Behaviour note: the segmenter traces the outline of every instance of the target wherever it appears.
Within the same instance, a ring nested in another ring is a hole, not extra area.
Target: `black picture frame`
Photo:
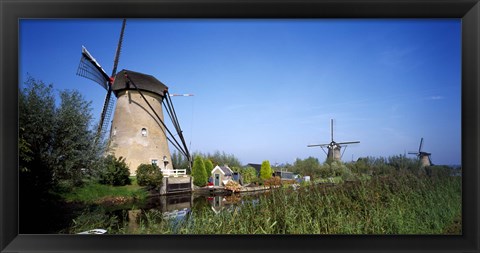
[[[480,57],[480,5],[478,0],[268,0],[146,0],[142,1],[74,0],[17,0],[0,0],[1,29],[0,94],[0,202],[0,252],[197,252],[371,252],[480,252],[479,217],[479,157]],[[462,20],[462,148],[463,184],[462,235],[420,236],[412,235],[390,236],[342,235],[328,236],[306,235],[227,236],[223,235],[155,236],[142,235],[128,236],[106,235],[98,236],[58,235],[40,235],[18,234],[18,120],[18,35],[19,19],[26,18],[126,18],[338,18],[458,18]]]

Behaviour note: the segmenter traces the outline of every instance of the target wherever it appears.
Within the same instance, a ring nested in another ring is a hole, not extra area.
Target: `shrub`
[[[309,157],[303,160],[298,158],[297,158],[293,166],[293,172],[303,175],[313,177],[311,178],[318,177],[320,173],[319,167],[320,169],[320,164],[318,159],[313,157]],[[330,164],[326,163],[324,163],[328,165]]]
[[[253,182],[256,181],[257,177],[257,176],[255,168],[249,166],[241,170],[243,182],[244,184],[248,184]]]
[[[203,160],[200,156],[196,156],[194,160],[192,171],[193,181],[196,186],[198,186],[202,187],[206,185],[208,180],[207,174]]]
[[[103,168],[100,174],[100,184],[106,184],[116,186],[123,186],[131,183],[129,176],[130,176],[130,172],[128,167],[125,162],[125,158],[121,157],[117,158],[112,155],[108,155],[108,156],[104,158]]]
[[[260,172],[260,178],[264,180],[268,179],[272,177],[273,171],[271,168],[270,163],[268,160],[266,160],[262,162]]]
[[[205,169],[207,173],[207,179],[211,177],[211,173],[214,167],[213,168],[213,163],[209,160],[211,159],[207,159],[204,161],[205,167]]]
[[[325,163],[323,165],[319,166],[319,174],[322,178],[326,178],[335,176],[335,174],[330,165],[331,164]]]
[[[348,167],[345,167],[343,170],[341,177],[343,181],[349,181],[356,180],[356,177],[355,176]]]
[[[142,164],[140,165],[139,165],[136,171],[136,176],[138,185],[147,187],[151,189],[153,188],[160,187],[162,183],[163,175],[161,172],[160,168],[156,165],[150,164]]]

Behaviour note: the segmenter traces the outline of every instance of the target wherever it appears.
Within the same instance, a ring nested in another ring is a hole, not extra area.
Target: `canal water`
[[[152,213],[160,214],[166,219],[180,221],[185,219],[193,212],[207,212],[212,215],[216,215],[226,211],[230,211],[234,208],[240,206],[246,202],[254,204],[259,203],[260,197],[270,194],[267,192],[256,192],[252,193],[247,193],[224,195],[198,195],[194,193],[186,193],[162,196],[153,196],[148,198],[142,202],[131,203],[120,207],[111,206],[106,208],[94,208],[90,207],[88,211],[82,212],[77,218],[73,219],[70,227],[64,229],[59,233],[77,233],[92,229],[102,229],[115,227],[124,229],[123,233],[135,233],[139,228],[141,219],[149,219],[144,215],[147,213]],[[112,233],[117,233],[120,231],[109,231]]]

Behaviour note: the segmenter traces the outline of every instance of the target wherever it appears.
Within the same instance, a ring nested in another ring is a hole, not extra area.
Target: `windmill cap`
[[[165,92],[169,88],[167,86],[153,76],[129,70],[124,69],[116,74],[112,87],[113,92],[117,95],[119,91],[126,90],[135,90],[136,85],[139,90],[155,93],[163,97]],[[135,85],[129,83],[130,79]]]

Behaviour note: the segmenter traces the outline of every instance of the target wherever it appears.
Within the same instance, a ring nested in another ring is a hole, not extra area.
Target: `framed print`
[[[18,2],[2,1],[1,10],[1,170],[1,252],[52,251],[80,252],[209,251],[254,252],[258,251],[367,252],[373,251],[420,252],[427,251],[478,252],[478,178],[478,117],[480,4],[476,1],[321,1],[199,1],[106,1]]]

